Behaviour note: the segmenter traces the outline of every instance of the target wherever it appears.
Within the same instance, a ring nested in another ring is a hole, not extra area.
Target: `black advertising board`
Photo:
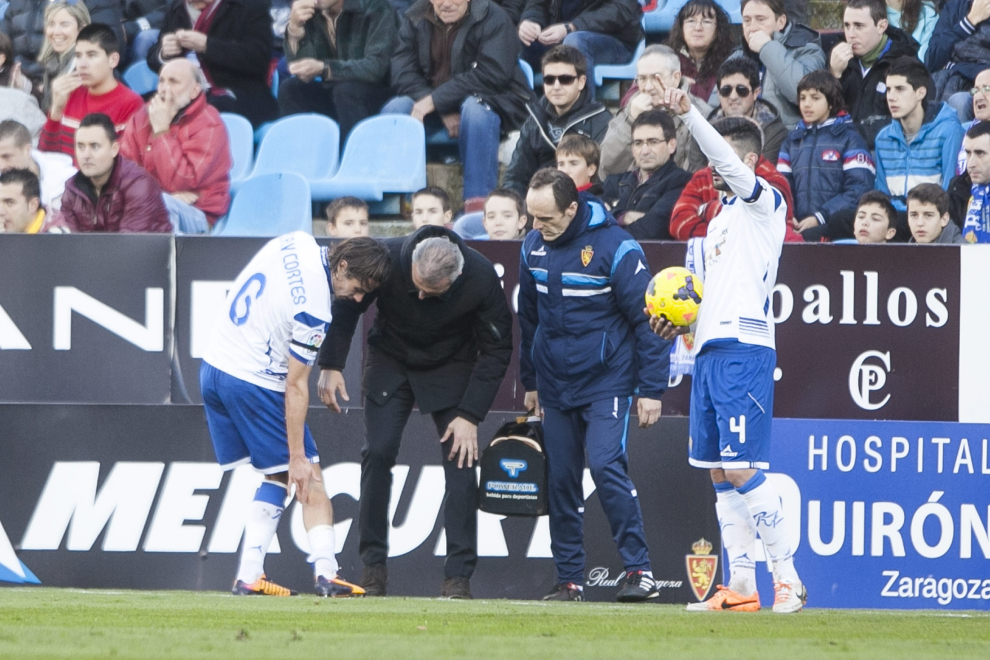
[[[0,489],[0,584],[12,582],[6,565],[13,554],[40,582],[48,586],[153,589],[229,589],[236,569],[244,517],[261,476],[246,466],[225,475],[216,464],[201,406],[141,406],[4,405],[0,407],[0,465],[6,466]],[[697,598],[688,566],[709,563],[712,585],[720,578],[718,529],[708,472],[686,465],[687,423],[685,418],[668,418],[647,432],[631,426],[628,446],[631,475],[637,487],[661,602],[694,602]],[[389,588],[392,595],[438,596],[443,576],[442,513],[443,477],[436,431],[429,417],[414,414],[406,431],[394,474]],[[479,564],[471,585],[475,597],[532,599],[542,597],[555,583],[546,519],[505,518],[479,513]],[[308,417],[321,454],[325,482],[334,500],[339,559],[344,576],[357,580],[361,569],[356,521],[364,417],[357,409],[339,415],[314,409]],[[585,474],[586,595],[593,600],[614,600],[623,568],[590,478]],[[297,505],[290,506],[279,527],[277,552],[270,554],[265,566],[271,578],[306,592],[313,578],[299,543],[305,541]],[[482,446],[510,416],[493,414],[481,426]],[[704,539],[713,546],[708,555],[695,555],[692,546]]]

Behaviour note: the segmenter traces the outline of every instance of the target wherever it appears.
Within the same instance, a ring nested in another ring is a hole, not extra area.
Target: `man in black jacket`
[[[523,195],[527,192],[530,179],[539,169],[556,166],[556,148],[562,138],[570,134],[585,135],[600,144],[607,131],[611,115],[605,106],[592,100],[588,87],[586,63],[583,55],[575,48],[560,44],[547,52],[542,59],[543,82],[545,97],[526,107],[531,115],[524,124],[511,161],[506,171],[503,185]]]
[[[911,37],[888,23],[884,0],[849,0],[844,11],[843,22],[845,41],[836,44],[831,51],[829,65],[832,75],[841,81],[846,106],[854,122],[871,150],[875,149],[876,135],[892,120],[886,97],[886,74],[892,62],[902,56],[916,57],[918,45]]]
[[[520,47],[514,27],[505,11],[491,0],[418,0],[401,19],[398,47],[391,61],[392,84],[398,95],[384,106],[381,114],[408,114],[439,129],[438,115],[451,138],[458,138],[461,161],[464,167],[464,212],[480,211],[489,192],[496,187],[498,174],[498,147],[501,130],[511,130],[521,126],[526,117],[526,104],[534,96],[518,63]]]
[[[165,61],[194,53],[210,85],[207,101],[219,111],[238,114],[247,118],[255,128],[278,117],[278,105],[270,90],[269,73],[273,49],[273,32],[268,2],[264,0],[188,0],[172,0],[166,9],[165,19],[158,42],[148,53],[147,62],[152,71],[158,72]]]
[[[519,40],[525,45],[524,58],[535,66],[546,49],[560,43],[575,47],[586,57],[588,71],[593,74],[596,64],[622,64],[630,62],[639,43],[645,36],[642,24],[642,10],[637,0],[528,0],[522,13],[518,29]]]
[[[691,178],[691,174],[677,167],[672,157],[677,145],[675,134],[676,130],[672,116],[664,110],[650,110],[639,115],[632,125],[632,153],[636,168],[626,173],[612,175],[606,180],[603,198],[616,218],[636,240],[673,240],[669,230],[671,212],[683,189]]]
[[[445,526],[447,550],[442,596],[453,598],[471,598],[469,581],[477,562],[477,489],[474,465],[478,457],[477,426],[485,418],[505,375],[512,353],[512,316],[493,264],[444,227],[426,226],[406,237],[385,240],[393,262],[390,279],[358,304],[335,301],[332,322],[321,350],[319,392],[324,403],[339,413],[338,394],[349,401],[342,374],[357,321],[372,302],[377,300],[377,316],[369,337],[364,379],[366,441],[363,448],[359,523],[361,556],[365,566],[361,584],[369,596],[386,594],[391,469],[395,464],[404,427],[415,403],[423,414],[430,413],[440,436],[446,485]]]

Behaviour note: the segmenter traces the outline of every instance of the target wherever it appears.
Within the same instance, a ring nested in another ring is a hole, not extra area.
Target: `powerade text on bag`
[[[494,438],[482,454],[480,461],[480,497],[479,508],[488,513],[510,516],[539,516],[547,513],[546,477],[546,462],[543,447],[542,425],[538,417],[529,417],[505,424],[497,432]]]

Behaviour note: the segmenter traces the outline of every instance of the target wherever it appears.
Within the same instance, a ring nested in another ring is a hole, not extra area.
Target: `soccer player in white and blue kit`
[[[248,463],[264,475],[246,522],[239,567],[232,593],[239,595],[290,596],[293,592],[265,578],[264,558],[274,536],[292,486],[303,509],[317,594],[324,596],[362,595],[364,590],[339,578],[335,552],[332,505],[324,489],[315,441],[305,423],[309,399],[309,375],[331,320],[331,297],[358,300],[388,278],[391,261],[384,245],[370,238],[355,238],[337,244],[332,250],[319,246],[311,235],[299,231],[270,240],[239,274],[218,317],[200,370],[201,388],[210,433],[218,462],[225,471]]]
[[[783,195],[753,172],[762,150],[762,132],[757,124],[745,118],[724,118],[711,126],[680,89],[665,89],[664,105],[681,118],[712,165],[714,187],[722,192],[723,208],[709,224],[702,251],[704,294],[695,328],[695,369],[692,384],[690,417],[689,464],[710,470],[717,496],[716,508],[730,569],[730,581],[707,601],[687,606],[690,610],[755,611],[761,608],[755,581],[755,545],[757,533],[762,538],[773,566],[775,592],[774,613],[798,612],[806,601],[806,591],[794,567],[792,547],[779,495],[764,474],[769,464],[776,354],[771,300],[784,236],[787,210]],[[676,329],[664,319],[650,319],[655,332],[669,339],[687,328]]]

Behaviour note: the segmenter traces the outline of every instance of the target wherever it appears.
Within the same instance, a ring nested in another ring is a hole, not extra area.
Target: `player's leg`
[[[584,423],[578,411],[562,411],[544,407],[544,442],[547,460],[547,486],[551,547],[556,569],[558,584],[543,600],[583,600],[584,567],[583,522],[584,507],[583,486],[584,448],[581,439],[585,431]]]
[[[756,530],[763,541],[773,566],[775,587],[774,611],[784,613],[800,611],[806,599],[806,593],[794,566],[789,521],[785,517],[779,494],[762,472],[768,469],[772,429],[773,375],[776,359],[775,351],[766,347],[747,346],[723,356],[720,372],[722,376],[716,387],[716,405],[722,441],[723,467],[726,478],[745,503]]]
[[[632,397],[615,397],[585,406],[581,411],[586,427],[584,435],[590,471],[595,484],[599,500],[608,519],[614,540],[624,564],[625,575],[616,599],[621,602],[641,602],[658,596],[653,579],[641,510],[635,487],[628,475],[626,444]]]
[[[690,415],[689,462],[693,466],[710,470],[717,495],[716,510],[721,530],[722,544],[728,559],[729,579],[726,585],[718,585],[715,593],[706,601],[690,604],[687,609],[695,611],[758,611],[760,606],[755,581],[755,528],[744,501],[726,481],[722,468],[720,433],[711,385],[713,377],[717,378],[719,373],[718,359],[708,349],[697,356],[692,383]]]

